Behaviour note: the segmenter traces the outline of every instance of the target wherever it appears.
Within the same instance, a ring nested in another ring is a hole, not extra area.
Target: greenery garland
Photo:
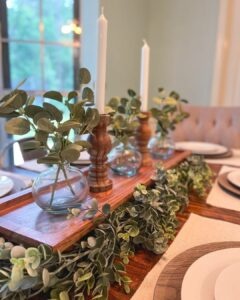
[[[129,261],[129,257],[133,256],[138,247],[142,247],[155,253],[160,254],[167,250],[169,239],[173,241],[178,223],[176,213],[182,210],[187,206],[189,193],[193,191],[202,196],[211,182],[212,172],[201,157],[191,156],[178,166],[170,170],[166,170],[159,165],[154,176],[154,185],[149,188],[141,184],[136,185],[133,194],[133,199],[111,212],[108,203],[102,207],[102,218],[95,220],[95,229],[77,243],[68,252],[60,253],[54,253],[47,245],[41,245],[37,248],[25,248],[21,245],[16,246],[0,237],[0,296],[2,300],[12,300],[17,299],[21,300],[34,298],[37,294],[44,293],[48,295],[48,299],[66,300],[71,299],[83,300],[90,295],[94,299],[104,300],[108,298],[108,292],[112,283],[117,283],[124,288],[125,292],[129,294],[131,280],[127,275],[125,266]],[[99,211],[97,201],[93,200],[90,206],[80,211],[76,209],[71,210],[69,217],[91,218]]]

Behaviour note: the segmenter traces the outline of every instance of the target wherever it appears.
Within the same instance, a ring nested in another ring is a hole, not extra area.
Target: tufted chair
[[[207,107],[199,106],[185,105],[184,110],[190,113],[190,117],[182,122],[181,124],[178,124],[176,129],[173,133],[173,137],[175,141],[202,141],[215,143],[224,145],[228,147],[235,148],[240,148],[240,107]],[[151,122],[151,126],[154,126],[152,120]]]

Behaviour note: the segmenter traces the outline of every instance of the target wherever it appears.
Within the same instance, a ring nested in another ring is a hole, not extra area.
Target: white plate
[[[181,300],[214,300],[214,295],[215,283],[217,278],[222,270],[228,266],[239,261],[240,259],[240,248],[230,248],[226,249],[215,251],[205,255],[198,259],[190,266],[185,275],[182,283],[181,296]]]
[[[228,181],[234,185],[240,188],[240,170],[234,170],[236,171],[229,172],[227,176]]]
[[[14,186],[14,183],[12,179],[4,175],[3,175],[1,176],[0,177],[0,197],[2,197],[11,191]]]
[[[221,272],[216,281],[215,286],[215,300],[239,300],[240,298],[240,286],[239,282],[240,274],[240,262],[231,265],[226,268]]]
[[[196,154],[208,155],[222,154],[226,153],[228,150],[228,148],[224,146],[216,144],[201,142],[192,142],[188,141],[190,142],[179,142],[175,143],[175,148],[179,150],[189,150]]]

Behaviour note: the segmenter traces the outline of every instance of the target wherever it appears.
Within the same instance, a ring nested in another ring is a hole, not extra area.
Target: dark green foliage
[[[177,124],[181,122],[186,118],[189,117],[189,113],[183,111],[181,103],[187,103],[188,101],[184,99],[181,99],[179,94],[174,91],[172,91],[167,97],[163,88],[159,88],[158,90],[160,95],[156,98],[154,98],[154,101],[158,104],[158,108],[152,108],[151,111],[152,115],[157,121],[157,132],[160,132],[162,137],[165,137],[169,132],[170,131],[175,130]]]
[[[107,111],[111,116],[111,123],[109,133],[115,137],[118,142],[125,144],[127,143],[129,138],[135,134],[136,130],[139,125],[137,118],[137,116],[140,116],[140,112],[141,102],[136,94],[133,90],[129,89],[128,94],[130,98],[121,98],[115,97],[111,99],[108,103],[107,107]]]

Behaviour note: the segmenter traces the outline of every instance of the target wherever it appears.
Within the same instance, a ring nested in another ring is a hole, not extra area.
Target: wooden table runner
[[[47,244],[55,250],[59,250],[63,251],[72,245],[91,230],[93,228],[93,224],[91,220],[82,221],[80,218],[74,218],[67,220],[65,215],[61,216],[50,215],[42,210],[35,204],[32,196],[31,189],[24,192],[0,199],[0,235],[5,236],[8,240],[35,246],[41,243]],[[109,203],[113,209],[127,201],[132,197],[134,187],[139,183],[147,185],[153,184],[151,179],[156,169],[157,160],[153,161],[153,166],[142,167],[137,175],[132,177],[124,177],[115,175],[111,173],[111,178],[113,181],[113,190],[101,193],[90,193],[88,199],[95,198],[99,201],[100,207],[105,203]],[[173,156],[163,163],[164,167],[168,169],[173,167],[190,155],[189,151],[181,152],[177,150]]]
[[[182,282],[186,272],[193,262],[202,256],[211,252],[227,248],[240,248],[240,242],[220,242],[218,243],[211,243],[191,248],[178,255],[167,264],[160,275],[157,282],[154,293],[154,300],[181,300],[181,290]]]

